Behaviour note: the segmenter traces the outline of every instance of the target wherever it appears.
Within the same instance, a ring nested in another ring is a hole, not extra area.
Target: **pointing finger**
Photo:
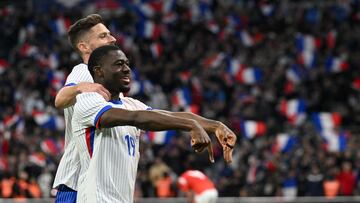
[[[212,163],[216,162],[214,160],[214,156],[211,142],[208,146],[208,150],[210,162]]]

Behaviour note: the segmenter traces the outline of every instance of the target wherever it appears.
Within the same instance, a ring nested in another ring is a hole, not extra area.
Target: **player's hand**
[[[214,157],[210,138],[204,129],[198,124],[196,124],[194,128],[190,131],[191,143],[191,147],[198,153],[202,152],[206,147],[208,150],[210,162],[214,163]]]
[[[95,83],[86,82],[82,82],[77,85],[77,89],[80,93],[87,92],[96,92],[101,95],[102,95],[105,100],[108,101],[110,100],[111,96],[110,92],[103,86],[101,84]]]
[[[215,133],[216,136],[218,141],[221,145],[223,149],[223,152],[224,158],[227,163],[231,163],[232,161],[232,157],[233,149],[235,146],[236,141],[237,137],[236,136],[227,126],[222,123],[220,123],[220,125],[216,128]]]

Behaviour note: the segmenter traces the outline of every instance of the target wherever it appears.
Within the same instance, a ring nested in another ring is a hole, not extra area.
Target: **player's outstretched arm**
[[[179,130],[190,131],[191,141],[192,148],[197,152],[202,152],[207,146],[209,150],[210,161],[213,162],[213,155],[211,147],[211,141],[208,135],[198,122],[192,119],[180,117],[156,111],[148,111],[144,110],[132,111],[121,109],[116,108],[112,108],[101,115],[101,117],[98,121],[97,127],[107,128],[115,126],[124,125],[128,125],[135,126],[141,129],[146,130],[152,131],[173,130]]]
[[[235,145],[237,139],[235,133],[232,131],[225,125],[222,122],[209,119],[203,117],[192,113],[190,112],[173,112],[162,110],[155,110],[153,111],[158,111],[163,113],[167,113],[167,114],[195,120],[210,134],[215,134],[219,143],[220,143],[223,149],[223,152],[224,158],[228,163],[232,162],[232,157],[233,149]]]
[[[110,100],[110,95],[109,91],[100,84],[96,83],[84,82],[82,82],[78,84],[73,86],[66,86],[60,89],[60,90],[57,94],[55,100],[55,107],[60,108],[65,108],[75,104],[77,95],[84,92],[96,92],[103,96],[106,101]]]

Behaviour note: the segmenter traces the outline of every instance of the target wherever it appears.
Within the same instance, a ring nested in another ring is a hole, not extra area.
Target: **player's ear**
[[[78,50],[80,50],[80,52],[84,54],[85,53],[89,53],[90,55],[91,51],[90,48],[86,42],[82,41],[80,41],[77,45]]]

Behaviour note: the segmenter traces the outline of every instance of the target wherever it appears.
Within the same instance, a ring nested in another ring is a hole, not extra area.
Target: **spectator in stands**
[[[340,185],[339,181],[335,178],[336,171],[334,169],[330,169],[323,183],[324,192],[325,196],[326,197],[330,199],[335,197],[338,196],[339,192]]]
[[[157,197],[162,198],[176,197],[175,196],[175,191],[173,185],[173,181],[169,173],[170,172],[164,171],[166,172],[163,172],[162,176],[157,182],[156,189],[157,193]]]
[[[339,182],[340,186],[340,195],[349,196],[349,195],[353,195],[353,194],[356,184],[355,180],[356,182],[355,176],[352,170],[352,165],[350,162],[346,161],[344,161],[341,165],[341,169],[337,175],[336,176],[336,177]]]
[[[322,196],[324,195],[323,190],[323,181],[324,177],[320,170],[320,169],[316,164],[312,164],[311,167],[311,172],[307,175],[306,180],[306,191],[305,195],[308,196]]]

